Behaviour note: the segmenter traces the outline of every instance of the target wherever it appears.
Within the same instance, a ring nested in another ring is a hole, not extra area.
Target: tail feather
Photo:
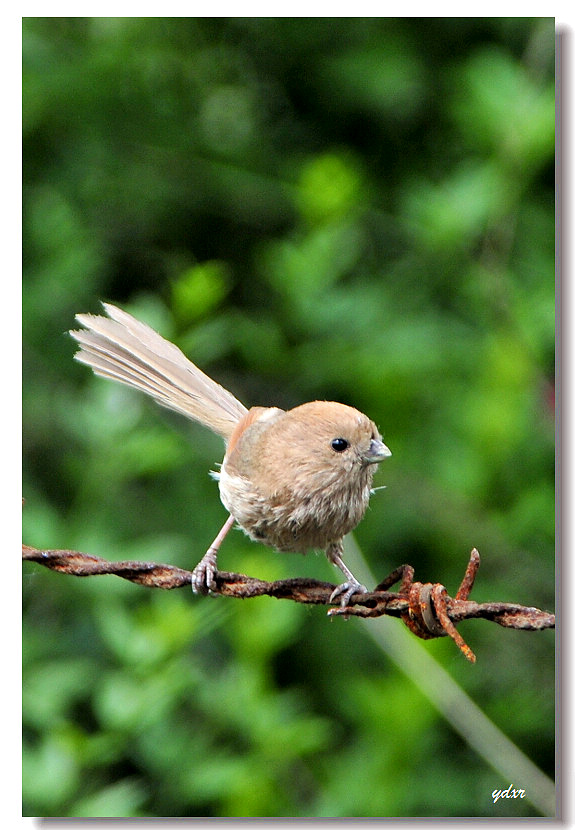
[[[115,355],[110,348],[103,348],[101,341],[91,333],[86,331],[79,331],[74,333],[75,338],[82,348],[75,356],[78,361],[91,367],[99,376],[125,383],[141,390],[153,397],[162,397],[166,395],[166,391],[146,366],[127,354],[121,355],[118,349]],[[176,399],[178,390],[171,387],[170,392],[172,400]]]
[[[247,410],[234,396],[200,370],[173,344],[163,338],[151,328],[115,306],[103,304],[109,318],[80,313],[75,317],[86,329],[69,332],[81,347],[74,358],[91,367],[98,376],[118,381],[146,393],[159,403],[205,425],[228,440],[239,420],[246,414]]]

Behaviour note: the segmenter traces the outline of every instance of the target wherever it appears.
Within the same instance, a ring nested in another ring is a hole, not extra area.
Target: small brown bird
[[[285,552],[305,552],[312,549],[323,549],[328,559],[343,572],[347,580],[333,591],[331,601],[339,597],[344,608],[354,593],[366,591],[342,560],[343,537],[360,522],[368,506],[376,464],[391,455],[373,422],[358,410],[336,402],[314,401],[286,411],[278,408],[254,407],[248,410],[230,393],[197,368],[177,347],[167,341],[151,328],[113,305],[103,304],[108,317],[78,314],[75,319],[87,329],[69,332],[81,347],[74,357],[92,368],[95,373],[143,391],[161,404],[205,425],[225,439],[226,451],[218,478],[221,501],[230,514],[215,540],[193,572],[193,591],[200,594],[216,588],[217,555],[220,545],[235,522],[253,539]]]

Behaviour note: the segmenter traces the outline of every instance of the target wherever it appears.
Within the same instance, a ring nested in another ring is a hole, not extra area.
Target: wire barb
[[[469,662],[475,662],[475,656],[456,629],[456,625],[466,619],[487,619],[504,627],[525,630],[541,630],[555,627],[555,615],[538,609],[507,603],[478,603],[468,600],[480,563],[479,552],[473,548],[464,577],[455,597],[451,598],[442,584],[413,582],[414,570],[411,565],[403,565],[396,569],[371,592],[354,594],[347,607],[330,608],[328,616],[358,616],[368,618],[386,616],[399,617],[415,635],[423,639],[450,636]],[[192,572],[170,565],[130,560],[111,562],[96,556],[71,550],[40,550],[23,544],[22,549],[23,560],[36,563],[58,572],[76,576],[115,575],[145,587],[167,589],[180,588],[192,584]],[[313,579],[299,578],[267,582],[240,574],[218,571],[215,576],[216,589],[212,593],[224,596],[244,599],[263,595],[308,604],[329,605],[335,585]],[[387,589],[399,581],[399,590],[393,593]]]

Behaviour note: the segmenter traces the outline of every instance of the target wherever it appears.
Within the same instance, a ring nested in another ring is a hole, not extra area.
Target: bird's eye
[[[340,438],[336,438],[331,441],[331,446],[334,451],[340,453],[345,451],[349,447],[349,443],[346,439]]]

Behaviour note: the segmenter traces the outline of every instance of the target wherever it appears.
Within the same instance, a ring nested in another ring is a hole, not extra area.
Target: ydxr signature
[[[494,804],[501,798],[524,798],[526,794],[524,789],[514,789],[511,784],[506,790],[494,790],[492,793],[493,802]]]

